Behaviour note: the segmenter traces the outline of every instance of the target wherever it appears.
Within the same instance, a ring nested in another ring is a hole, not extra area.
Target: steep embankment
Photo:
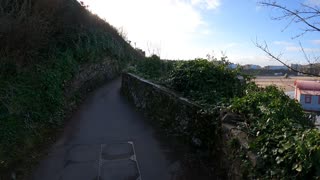
[[[0,179],[13,172],[23,172],[26,166],[35,162],[39,155],[39,150],[49,141],[52,136],[62,125],[66,112],[66,108],[70,110],[77,100],[77,96],[82,88],[95,85],[97,80],[102,81],[116,76],[126,64],[142,57],[123,39],[116,29],[95,15],[91,14],[86,8],[75,0],[5,0],[0,2],[0,87]]]

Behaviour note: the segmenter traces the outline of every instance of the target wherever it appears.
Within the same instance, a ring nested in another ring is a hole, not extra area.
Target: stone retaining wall
[[[241,168],[241,160],[236,157],[238,153],[245,153],[254,166],[256,165],[256,156],[248,150],[248,136],[243,132],[238,129],[236,125],[228,122],[223,122],[226,118],[221,116],[220,112],[214,113],[203,112],[202,107],[180,96],[176,93],[164,87],[129,73],[124,73],[122,76],[122,86],[121,91],[134,105],[152,119],[153,123],[160,126],[168,136],[173,136],[178,137],[188,144],[211,153],[212,157],[216,162],[216,167],[224,170],[228,179],[242,179]],[[238,146],[233,148],[232,150],[229,142],[233,140],[237,141]]]
[[[68,84],[65,89],[65,97],[70,97],[78,91],[84,92],[89,90],[93,90],[96,87],[120,75],[121,69],[119,66],[119,60],[113,59],[114,58],[105,57],[104,59],[100,61],[95,63],[93,62],[86,64],[80,66],[79,69],[72,79]]]
[[[89,93],[105,83],[121,75],[121,68],[119,64],[118,60],[106,56],[103,60],[89,63],[81,65],[77,71],[74,75],[70,82],[66,83],[64,91],[65,103],[64,111],[65,115],[65,119],[68,120],[84,99],[86,98]]]
[[[208,139],[209,135],[214,135],[220,124],[211,120],[217,118],[202,112],[201,106],[189,101],[170,90],[162,86],[153,83],[132,74],[122,74],[122,92],[130,101],[134,103],[137,108],[142,110],[158,125],[164,130],[167,135],[173,136],[177,137],[194,146],[203,147],[207,146],[207,141],[214,142],[214,139]],[[206,133],[204,131],[210,128],[212,129]],[[203,133],[197,130],[202,129]],[[208,134],[204,137],[204,133]]]

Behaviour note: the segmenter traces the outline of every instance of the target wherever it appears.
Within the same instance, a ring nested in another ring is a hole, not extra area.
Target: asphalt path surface
[[[130,104],[120,93],[121,79],[119,78],[108,83],[90,94],[70,120],[66,125],[63,135],[59,139],[52,147],[48,153],[47,157],[41,161],[33,176],[33,180],[140,180],[160,180],[175,179],[179,173],[180,169],[179,161],[172,157],[173,152],[171,147],[167,145],[158,138],[155,129],[149,124],[147,119]]]

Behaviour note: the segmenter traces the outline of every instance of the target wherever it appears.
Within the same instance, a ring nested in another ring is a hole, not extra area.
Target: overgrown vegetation
[[[257,168],[250,169],[248,172],[251,178],[278,179],[311,179],[320,177],[320,141],[319,143],[320,134],[319,130],[314,128],[312,116],[304,113],[300,105],[275,87],[270,86],[263,89],[253,85],[247,89],[246,96],[235,98],[231,107],[233,111],[245,116],[245,122],[243,129],[249,133],[253,138],[250,149],[258,155],[259,163]]]
[[[257,154],[258,162],[258,166],[254,167],[251,165],[245,168],[243,173],[250,179],[315,179],[320,177],[320,134],[319,130],[314,128],[313,116],[306,114],[301,107],[299,103],[291,99],[282,91],[273,86],[269,86],[265,88],[260,88],[256,85],[247,81],[248,77],[244,76],[243,83],[238,77],[240,71],[227,69],[225,58],[220,61],[209,61],[201,59],[190,61],[166,61],[146,59],[143,65],[148,63],[152,66],[158,66],[155,71],[144,71],[145,68],[138,67],[133,68],[133,72],[143,76],[174,90],[180,93],[184,96],[200,104],[208,110],[214,112],[217,110],[227,109],[241,115],[243,121],[239,122],[239,127],[248,134],[251,140],[250,150]],[[202,127],[204,129],[194,129],[200,133],[207,133],[206,128]],[[243,159],[244,167],[251,163],[247,159]],[[213,122],[218,119],[212,119]],[[204,137],[209,134],[203,134]]]
[[[197,164],[196,169],[201,169],[207,173],[203,177],[211,178],[222,177],[226,177],[225,169],[221,165],[222,160],[221,153],[221,139],[219,138],[221,133],[221,124],[219,120],[220,110],[231,103],[230,101],[233,97],[242,96],[244,89],[248,84],[240,79],[243,78],[238,70],[232,70],[227,68],[228,63],[225,58],[219,61],[216,59],[209,61],[205,59],[199,59],[188,61],[163,61],[155,55],[142,61],[134,67],[130,67],[130,71],[143,77],[162,85],[195,102],[203,107],[202,109],[195,105],[196,111],[189,112],[192,108],[183,105],[183,102],[179,107],[179,101],[170,100],[156,93],[157,97],[152,97],[155,93],[145,92],[148,104],[146,106],[147,111],[156,124],[160,126],[162,131],[171,138],[175,138],[192,148],[191,156],[185,156],[190,158],[181,160],[191,164]],[[159,110],[154,107],[164,106]],[[153,68],[149,70],[146,65]],[[176,117],[181,112],[181,116]]]
[[[136,74],[147,79],[158,82],[162,82],[162,80],[167,80],[171,72],[175,69],[176,65],[180,63],[179,61],[175,61],[161,60],[159,59],[161,58],[156,55],[151,55],[153,56],[148,57],[137,62],[133,65],[128,68],[128,71]]]
[[[197,102],[202,105],[206,106],[210,106],[227,103],[231,98],[242,95],[243,90],[245,86],[245,82],[238,79],[239,72],[235,70],[231,70],[227,68],[226,63],[222,61],[208,61],[204,59],[196,59],[198,60],[184,62],[180,62],[176,67],[171,73],[168,80],[165,82],[169,88],[173,89],[179,92],[184,96],[189,98]]]
[[[38,155],[38,147],[47,142],[53,132],[62,125],[65,112],[64,107],[68,105],[64,93],[65,88],[78,70],[81,65],[102,61],[106,56],[118,60],[118,65],[122,67],[129,62],[140,57],[138,53],[120,36],[117,30],[103,20],[87,11],[85,7],[75,0],[2,0],[0,4],[0,108],[0,178],[14,171],[19,172],[22,166],[32,162]]]
[[[224,57],[220,60],[209,61],[205,59],[199,59],[188,61],[171,61],[169,60],[165,61],[154,55],[139,62],[135,67],[131,67],[129,71],[163,85],[200,104],[209,108],[221,104],[228,104],[233,97],[241,96],[246,85],[245,79],[249,79],[249,76],[242,76],[239,70],[232,70],[227,68],[228,63]]]

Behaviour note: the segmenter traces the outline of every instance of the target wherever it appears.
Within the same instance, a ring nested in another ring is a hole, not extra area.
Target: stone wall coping
[[[139,76],[131,73],[122,73],[124,74],[135,78],[138,79],[138,80],[150,85],[151,86],[152,86],[165,92],[168,94],[169,94],[175,98],[176,98],[182,101],[190,106],[195,106],[199,108],[203,108],[202,106],[183,97],[176,92],[175,92],[170,89],[158,84],[154,83]]]

